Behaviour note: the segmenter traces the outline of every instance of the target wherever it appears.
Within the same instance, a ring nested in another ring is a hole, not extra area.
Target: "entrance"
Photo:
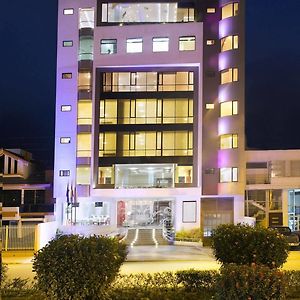
[[[117,212],[117,220],[118,226],[131,227],[162,227],[167,223],[172,223],[173,216],[172,211],[173,211],[172,206],[173,203],[172,200],[142,199],[133,199],[131,200],[122,200],[118,201]]]
[[[288,196],[288,206],[289,222],[288,226],[294,231],[299,231],[300,229],[300,190],[298,189],[294,190],[290,190]]]

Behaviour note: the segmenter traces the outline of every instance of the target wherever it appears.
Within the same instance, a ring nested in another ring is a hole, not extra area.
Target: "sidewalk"
[[[3,250],[2,255],[2,259],[3,263],[8,264],[31,264],[32,262],[34,252],[32,251],[10,251],[4,252]]]

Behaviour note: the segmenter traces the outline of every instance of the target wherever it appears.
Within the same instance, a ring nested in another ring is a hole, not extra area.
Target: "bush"
[[[286,277],[283,272],[282,272],[277,269],[270,269],[269,267],[261,265],[251,265],[253,266],[229,264],[221,268],[219,280],[217,281],[215,299],[223,300],[234,299],[239,300],[237,299],[246,300],[244,299],[254,300],[285,299],[286,293]]]
[[[143,274],[119,275],[116,280],[112,285],[107,297],[109,299],[128,300],[137,299],[158,300],[156,299],[165,300],[175,299],[180,300],[187,299],[191,300],[206,299],[211,299],[212,293],[202,290],[190,289],[185,285],[189,282],[188,278],[184,280],[180,274],[180,272],[176,273],[168,272],[161,272],[163,273],[147,274]],[[196,271],[192,270],[190,271],[184,271],[187,278],[189,272],[196,273],[200,273],[199,277],[201,277],[202,271]]]
[[[209,291],[209,292],[213,291],[218,275],[218,271],[200,271],[192,269],[190,270],[178,271],[176,272],[177,280],[178,284],[182,284],[187,291]]]
[[[188,241],[192,241],[199,242],[202,238],[202,232],[200,228],[192,228],[194,229],[186,230],[182,229],[182,230],[176,232],[176,239],[179,240]]]
[[[7,267],[7,265],[2,263],[2,260],[1,262],[1,269],[0,273],[1,279],[0,277],[1,283],[1,287],[3,283],[6,279]]]
[[[34,256],[33,269],[36,273],[37,287],[51,299],[57,299],[61,300],[68,299],[102,299],[106,288],[115,278],[118,273],[120,267],[125,260],[127,253],[125,244],[121,244],[115,239],[94,236],[86,238],[74,234],[69,236],[58,236],[58,238],[51,241]]]
[[[298,298],[299,300],[300,290],[300,271],[287,271],[285,272],[287,284],[287,296],[291,298]]]
[[[217,229],[213,231],[212,238],[212,245],[216,259],[223,264],[235,263],[241,265],[262,264],[273,268],[282,266],[286,262],[288,255],[288,244],[284,236],[275,231],[274,230],[260,227],[253,227],[246,225],[241,225],[225,224],[217,227]]]

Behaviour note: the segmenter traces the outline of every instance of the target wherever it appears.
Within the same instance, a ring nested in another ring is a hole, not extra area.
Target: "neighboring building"
[[[52,187],[53,175],[53,171],[46,171],[36,162],[32,160],[32,155],[24,150],[18,149],[0,149],[0,181],[2,212],[2,219],[3,223],[15,223],[19,221],[31,223],[42,222],[52,219],[54,214],[53,191]]]
[[[207,236],[219,223],[243,221],[246,177],[244,113],[244,62],[244,1],[221,0],[133,1],[59,0],[58,19],[56,121],[55,148],[54,193],[56,200],[56,218],[62,224],[74,223],[87,224],[108,224],[131,227],[149,225],[161,225],[164,220],[171,221],[176,229],[201,227]]]
[[[246,151],[247,162],[246,179],[246,194],[245,211],[247,216],[255,217],[258,222],[266,226],[287,225],[293,230],[300,230],[300,150],[271,150],[267,151]]]

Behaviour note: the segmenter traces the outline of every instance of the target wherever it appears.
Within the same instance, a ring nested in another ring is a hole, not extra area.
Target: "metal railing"
[[[23,250],[34,250],[35,242],[35,225],[5,225],[7,226],[3,226],[1,231],[2,237],[2,251]]]

